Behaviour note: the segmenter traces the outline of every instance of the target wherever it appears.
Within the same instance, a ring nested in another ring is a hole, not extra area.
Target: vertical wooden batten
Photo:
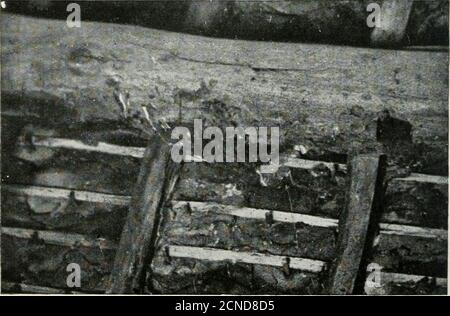
[[[135,189],[132,197],[128,216],[122,232],[120,243],[116,255],[107,292],[115,294],[128,293],[137,293],[142,292],[145,275],[145,268],[151,260],[154,251],[153,246],[156,236],[160,213],[165,202],[169,199],[179,175],[181,164],[175,164],[171,159],[170,151],[171,146],[157,135],[150,142],[145,152]]]
[[[383,182],[385,166],[385,156],[377,154],[366,154],[355,156],[349,160],[350,180],[349,187],[347,194],[345,208],[339,221],[339,235],[337,247],[337,259],[333,266],[331,275],[330,286],[330,294],[337,295],[354,294],[358,286],[360,275],[364,270],[365,265],[364,260],[367,250],[371,248],[372,240],[373,236],[372,231],[376,224],[379,215],[380,199],[383,193]]]

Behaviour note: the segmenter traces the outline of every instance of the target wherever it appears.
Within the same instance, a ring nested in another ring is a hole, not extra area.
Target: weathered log
[[[360,274],[365,265],[365,257],[370,249],[371,243],[374,236],[371,230],[373,226],[379,224],[373,221],[379,220],[381,198],[383,191],[383,186],[385,171],[385,157],[375,154],[371,155],[358,155],[354,157],[348,162],[350,182],[347,192],[345,209],[339,220],[339,237],[337,245],[337,256],[330,279],[330,286],[329,293],[336,295],[347,295],[357,293]]]
[[[138,293],[142,291],[142,281],[145,277],[145,268],[147,263],[151,261],[155,250],[154,242],[157,235],[161,210],[170,198],[179,175],[180,164],[173,163],[170,156],[170,147],[159,135],[155,135],[146,150],[130,204],[129,211],[122,233],[118,250],[115,258],[107,293]]]
[[[447,174],[447,113],[448,77],[446,67],[449,53],[373,50],[293,44],[233,41],[198,37],[152,30],[136,27],[85,22],[81,30],[67,29],[65,23],[13,16],[5,14],[2,20],[2,38],[4,43],[2,73],[2,111],[36,119],[45,124],[67,128],[78,124],[99,122],[122,125],[148,130],[146,123],[130,117],[142,115],[142,105],[153,105],[148,107],[153,121],[178,122],[181,111],[181,124],[191,125],[194,118],[203,118],[204,125],[233,126],[279,126],[281,130],[281,147],[285,150],[301,144],[308,150],[303,157],[318,159],[334,157],[354,147],[363,147],[362,151],[372,151],[381,146],[388,155],[391,164],[424,173]],[[388,109],[392,118],[406,120],[411,129],[396,130],[401,124],[386,124],[383,134],[376,135],[378,112]],[[126,119],[114,96],[129,96],[130,109]]]
[[[91,238],[76,234],[62,234],[62,233],[2,227],[2,245],[1,249],[2,269],[2,280],[17,282],[22,282],[28,284],[71,290],[77,290],[91,292],[104,292],[106,283],[111,270],[114,257],[114,244],[104,240]],[[69,263],[76,263],[80,265],[82,275],[81,282],[81,288],[68,288],[66,281],[69,274],[66,270]]]
[[[97,21],[133,24],[181,32],[187,32],[212,36],[262,40],[306,41],[360,45],[369,45],[372,28],[367,27],[366,20],[369,14],[366,7],[372,1],[364,0],[336,1],[292,1],[288,0],[278,1],[224,1],[195,0],[191,1],[101,1],[78,1],[81,7],[83,21]],[[408,25],[405,41],[397,44],[415,45],[434,44],[446,45],[448,41],[448,1],[439,0],[437,1],[416,1],[412,8],[411,21]],[[7,10],[44,17],[66,19],[67,15],[66,8],[69,1],[48,1],[33,0],[27,1],[13,2],[7,6]]]

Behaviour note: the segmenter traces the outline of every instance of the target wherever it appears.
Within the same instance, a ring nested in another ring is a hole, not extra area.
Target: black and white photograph
[[[133,295],[189,297],[169,306],[174,311],[248,310],[273,311],[280,306],[271,299],[280,296],[373,296],[448,295],[449,0],[198,0],[118,1],[4,0],[0,6],[1,72],[1,295]],[[220,303],[195,303],[198,296],[227,295]],[[241,295],[255,295],[255,299],[240,300]]]

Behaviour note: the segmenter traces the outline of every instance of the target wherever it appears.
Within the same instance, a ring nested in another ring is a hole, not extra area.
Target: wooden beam
[[[347,193],[346,205],[339,222],[338,257],[333,269],[330,291],[333,295],[353,294],[359,277],[367,243],[370,239],[369,232],[372,220],[377,211],[379,204],[377,200],[381,191],[381,184],[383,176],[384,162],[384,156],[376,155],[358,155],[349,160],[350,180],[349,190]]]
[[[131,293],[140,291],[145,268],[153,253],[153,244],[156,234],[161,209],[173,190],[176,181],[178,177],[180,165],[172,162],[170,152],[170,145],[157,135],[150,142],[147,148],[141,165],[141,169],[131,201],[129,213],[123,231],[113,267],[108,293]]]
[[[373,150],[378,146],[374,121],[380,111],[387,110],[391,113],[401,113],[401,118],[411,124],[411,133],[414,137],[385,150],[396,153],[395,157],[417,172],[430,172],[445,175],[447,166],[448,94],[447,52],[389,51],[347,47],[216,39],[122,25],[85,22],[81,31],[67,28],[64,21],[45,20],[4,14],[2,18],[4,49],[2,111],[20,113],[22,120],[39,118],[39,124],[65,128],[77,128],[84,124],[106,122],[143,131],[149,128],[142,105],[149,111],[153,121],[175,122],[181,115],[182,125],[191,125],[194,119],[203,118],[205,125],[220,121],[222,126],[253,126],[256,120],[259,126],[279,126],[287,137],[281,139],[280,148],[298,140],[308,150],[303,158],[319,159],[348,151],[355,141]],[[124,113],[117,99],[118,95],[130,95],[128,113]],[[219,113],[203,105],[215,103],[224,110]],[[103,38],[102,34],[108,34],[108,40],[92,40]],[[413,150],[416,144],[425,150]],[[24,75],[24,69],[35,70]],[[64,81],[64,89],[59,88]]]

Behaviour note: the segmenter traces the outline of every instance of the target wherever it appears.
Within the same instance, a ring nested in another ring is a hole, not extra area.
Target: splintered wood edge
[[[174,208],[186,207],[190,206],[195,211],[203,212],[214,211],[243,218],[259,219],[264,220],[267,213],[271,213],[274,221],[292,223],[296,223],[300,222],[311,226],[335,229],[338,225],[338,220],[330,218],[265,209],[260,209],[243,207],[239,207],[211,202],[184,201],[178,200],[172,200]],[[97,203],[104,203],[122,206],[128,206],[131,199],[131,196],[121,196],[92,192],[35,186],[17,185],[3,185],[2,189],[11,193],[32,196],[36,196],[48,198],[54,198],[69,199],[72,191],[76,200]],[[417,237],[447,239],[448,231],[443,229],[437,229],[414,226],[384,223],[380,223],[381,234],[388,235],[395,235]]]
[[[322,272],[325,267],[326,263],[322,261],[295,257],[288,257],[265,254],[245,252],[240,252],[210,248],[185,246],[181,246],[169,245],[169,257],[185,258],[209,261],[230,261],[234,263],[241,263],[265,265],[277,267],[282,267],[288,264],[290,268],[307,272],[318,273]]]

